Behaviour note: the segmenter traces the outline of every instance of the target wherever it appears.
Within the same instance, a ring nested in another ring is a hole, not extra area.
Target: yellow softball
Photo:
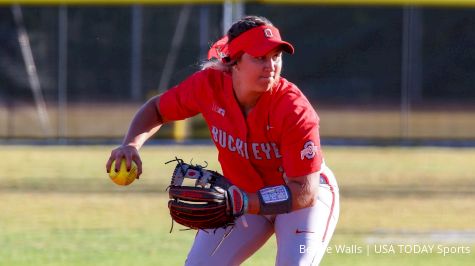
[[[120,168],[118,172],[115,171],[115,159],[112,163],[111,168],[109,174],[110,179],[115,183],[119,185],[125,186],[131,184],[137,177],[138,171],[136,163],[132,160],[131,165],[130,171],[127,171],[126,165],[126,161],[127,160],[123,159],[121,161]]]

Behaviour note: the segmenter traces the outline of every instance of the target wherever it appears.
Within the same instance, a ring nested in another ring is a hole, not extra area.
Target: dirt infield
[[[403,113],[400,109],[394,108],[334,107],[319,107],[318,111],[321,121],[321,135],[326,138],[334,138],[419,139],[466,140],[475,140],[475,110],[459,108],[458,109],[426,108],[422,110],[412,110],[408,113]],[[41,127],[35,107],[30,105],[0,106],[0,138],[12,139],[17,138],[56,138],[60,137],[71,138],[121,138],[126,130],[131,119],[140,106],[140,103],[130,104],[69,104],[65,112],[59,114],[57,106],[48,106],[48,112],[51,131],[46,133]],[[193,137],[206,137],[208,133],[202,117],[196,117],[189,122],[191,131],[189,135]],[[165,126],[159,137],[171,137],[171,127]]]

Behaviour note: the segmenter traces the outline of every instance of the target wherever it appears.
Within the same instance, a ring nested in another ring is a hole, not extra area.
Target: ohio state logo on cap
[[[301,160],[303,160],[305,158],[310,159],[314,158],[318,149],[318,147],[314,145],[313,141],[307,141],[304,145],[304,147],[301,152]]]
[[[270,38],[274,37],[273,36],[272,30],[268,28],[266,28],[265,30],[264,28],[264,33],[265,37]]]

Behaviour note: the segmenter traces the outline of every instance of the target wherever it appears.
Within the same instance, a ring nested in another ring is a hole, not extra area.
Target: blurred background
[[[405,0],[349,1],[66,1],[14,1],[25,5],[13,5],[3,0],[0,9],[0,141],[5,142],[27,140],[39,140],[51,143],[105,142],[122,138],[135,111],[146,100],[183,80],[186,76],[198,70],[211,44],[220,37],[233,21],[245,14],[261,15],[270,19],[281,31],[284,38],[295,45],[296,55],[284,57],[283,76],[298,85],[310,100],[321,117],[321,134],[324,143],[370,143],[474,145],[475,139],[475,7],[475,1],[403,1]],[[202,118],[197,117],[184,124],[166,126],[156,138],[205,139],[210,135]]]

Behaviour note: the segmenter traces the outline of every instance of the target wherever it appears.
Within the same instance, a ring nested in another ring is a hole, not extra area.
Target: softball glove
[[[173,173],[170,186],[168,187],[169,199],[168,205],[172,219],[176,222],[192,229],[213,229],[230,226],[234,225],[236,219],[240,216],[244,214],[247,207],[247,197],[245,193],[235,186],[227,179],[222,175],[215,171],[205,169],[203,166],[184,163],[181,159],[175,158],[172,162],[178,162]],[[191,181],[193,184],[185,185]]]

